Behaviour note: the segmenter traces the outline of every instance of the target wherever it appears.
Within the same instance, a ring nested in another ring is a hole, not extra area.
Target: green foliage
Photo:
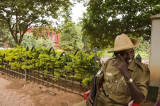
[[[36,40],[35,47],[38,48],[38,47],[43,48],[49,48],[54,47],[54,42],[50,40],[46,39],[47,40],[43,40],[39,39],[40,40]]]
[[[86,85],[90,85],[92,80],[92,77],[86,77],[88,78],[84,78],[82,82],[82,83]]]
[[[136,49],[136,51],[146,52],[147,54],[150,50],[150,41],[151,40],[147,41],[141,37],[138,39],[140,41],[140,45],[134,49]]]
[[[1,25],[6,25],[10,32],[16,44],[20,45],[21,41],[22,42],[24,34],[25,34],[28,29],[34,26],[38,26],[51,24],[51,21],[47,20],[47,17],[51,17],[56,20],[61,16],[63,12],[67,12],[69,7],[71,4],[70,0],[48,0],[46,1],[42,0],[36,1],[38,0],[1,0],[0,5],[0,19],[1,23],[4,23]],[[20,36],[18,39],[17,35],[19,32]]]
[[[14,47],[16,47],[16,44],[11,34],[6,35],[8,36],[8,40],[7,41],[11,48]]]
[[[89,37],[89,42],[91,47],[106,48],[108,48],[110,45],[113,46],[113,42],[116,35],[123,33],[130,35],[128,36],[140,37],[142,36],[143,38],[148,40],[150,38],[151,28],[151,21],[150,16],[155,15],[160,13],[160,1],[158,0],[109,0],[91,0],[88,4],[87,12],[84,16],[83,21],[83,27],[84,35]]]
[[[94,72],[94,60],[95,62],[94,57],[95,53],[94,52],[86,53],[86,51],[80,51],[76,53],[76,56],[75,53],[70,55],[70,56],[72,60],[72,62],[67,63],[66,67],[65,65],[65,71],[66,69],[68,73],[69,71],[71,75],[70,77],[72,78],[73,77],[77,79],[82,80],[82,82],[86,85],[87,85],[91,84],[92,76]],[[103,53],[105,51],[98,51],[97,56],[100,57]],[[100,62],[96,61],[98,62],[96,63],[99,68],[101,66]]]
[[[34,28],[32,31],[33,34],[36,39],[43,38],[44,40],[48,39],[48,36],[46,36],[46,33],[54,31],[54,32],[59,33],[60,33],[59,29],[58,29],[55,27],[53,27],[50,25],[46,27],[47,26],[41,25],[43,26],[35,27]]]
[[[5,65],[3,65],[5,53],[5,50],[1,50],[0,55],[0,68],[3,68],[1,69],[5,68]]]
[[[61,32],[60,39],[61,39],[59,44],[60,48],[63,48],[61,49],[69,51],[73,50],[80,49],[82,48],[82,36],[80,30],[81,30],[80,27],[76,26],[72,21],[68,20],[68,21],[63,27],[62,34]]]
[[[141,57],[147,59],[149,59],[150,49],[150,41],[148,41],[144,40],[141,36],[138,40],[140,41],[140,45],[139,46],[135,48],[136,53],[137,54],[135,55],[140,54]]]
[[[2,46],[2,47],[7,47],[10,46],[11,47],[17,46],[15,44],[11,35],[9,31],[9,29],[7,29],[7,26],[4,25],[3,22],[0,21],[0,48]],[[6,41],[8,44],[6,44]],[[9,44],[9,45],[8,45]]]
[[[9,31],[7,29],[0,27],[0,48],[2,46],[6,46],[5,44],[6,40],[7,42],[9,38],[9,35],[8,37]],[[0,26],[1,26],[1,25],[0,24]]]
[[[27,47],[27,45],[30,49],[31,48],[36,45],[36,40],[33,35],[34,34],[26,33],[24,36],[23,40],[21,44],[21,46]]]
[[[25,60],[25,56],[26,58],[25,53],[25,48],[21,47],[18,46],[17,49],[12,49],[6,50],[5,56],[4,60],[10,63],[8,64],[11,65],[11,69],[21,69],[22,64],[22,60]]]
[[[26,33],[24,36],[24,38],[21,44],[21,46],[25,47],[29,46],[27,47],[32,48],[34,46],[36,48],[49,48],[54,47],[54,42],[50,41],[52,40],[44,39],[45,40],[41,39],[36,40],[34,36],[33,35],[33,34]]]
[[[26,48],[18,46],[16,47],[18,48],[14,48],[6,50],[0,50],[0,68],[4,68],[5,66],[2,64],[4,61],[8,63],[11,67],[11,69],[16,70],[18,70],[23,69],[23,70],[27,69],[28,71],[31,70],[38,70],[47,74],[51,74],[55,76],[55,77],[52,79],[56,81],[60,79],[57,78],[60,77],[68,79],[74,78],[74,79],[82,81],[82,83],[86,85],[90,85],[91,84],[91,80],[94,72],[94,64],[95,60],[94,57],[95,53],[94,52],[90,52],[88,53],[85,51],[71,52],[67,52],[55,50],[52,47],[49,51],[49,49],[32,49],[26,50]],[[98,51],[97,54],[98,59],[103,53],[105,51]],[[99,61],[97,59],[96,61],[96,66],[100,67],[101,65]],[[96,72],[98,70],[97,68]],[[45,78],[47,77],[45,76],[44,76]]]

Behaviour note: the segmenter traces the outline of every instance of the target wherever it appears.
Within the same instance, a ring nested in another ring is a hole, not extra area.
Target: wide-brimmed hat
[[[124,34],[120,34],[122,35],[118,35],[115,39],[114,45],[114,49],[107,52],[114,52],[126,50],[132,48],[137,47],[140,43],[138,40],[130,38],[126,35]]]

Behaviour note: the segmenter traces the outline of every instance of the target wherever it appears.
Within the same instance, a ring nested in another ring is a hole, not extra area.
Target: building
[[[55,48],[59,48],[60,36],[60,34],[55,32],[51,30],[44,30],[40,33],[45,34],[46,38],[47,36],[49,40],[53,41],[55,45],[54,46]],[[25,33],[33,33],[33,28],[31,28]],[[39,39],[44,39],[42,37]]]

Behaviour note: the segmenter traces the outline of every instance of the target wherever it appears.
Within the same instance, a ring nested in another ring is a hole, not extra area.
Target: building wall
[[[160,52],[160,14],[156,15],[151,17],[152,21],[152,25],[151,36],[151,45],[150,58],[149,65],[151,76],[150,75],[151,83],[150,81],[151,86],[157,86],[157,87],[159,86],[160,78],[160,54],[159,56]]]
[[[159,100],[160,98],[160,83],[159,85]]]
[[[54,47],[59,49],[60,36],[61,35],[53,31],[47,31],[46,30],[42,31],[43,34],[47,34],[46,35],[50,40],[54,42],[55,46],[54,44]],[[32,33],[33,28],[31,28],[26,32],[28,33]],[[42,37],[42,39],[43,39],[43,38]]]

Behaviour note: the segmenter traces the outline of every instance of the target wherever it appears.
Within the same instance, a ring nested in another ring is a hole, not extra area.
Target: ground
[[[83,97],[79,95],[63,91],[56,89],[58,88],[46,87],[42,85],[38,85],[37,83],[29,82],[25,82],[25,80],[23,79],[19,79],[13,78],[7,75],[2,75],[0,72],[0,85],[1,83],[0,90],[0,106],[72,106],[72,104],[79,102],[83,100]]]
[[[1,83],[0,90],[0,106],[73,106],[71,105],[79,102],[83,100],[83,97],[79,95],[63,91],[56,88],[48,87],[32,82],[25,82],[25,80],[23,79],[14,78],[5,74],[0,73],[0,85]],[[140,106],[154,106],[154,103],[150,102],[146,102],[148,103],[144,103]]]

